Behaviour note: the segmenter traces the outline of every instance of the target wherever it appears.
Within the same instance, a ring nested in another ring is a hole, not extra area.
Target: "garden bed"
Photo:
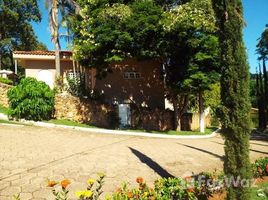
[[[266,176],[264,177],[255,179],[254,185],[251,190],[251,200],[266,200],[268,196],[265,193],[265,191],[268,192],[268,176]],[[210,196],[209,200],[224,200],[226,197],[226,193],[225,191],[214,194],[211,198]]]

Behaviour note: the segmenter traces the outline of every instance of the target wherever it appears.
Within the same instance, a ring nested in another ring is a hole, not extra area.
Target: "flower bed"
[[[217,173],[216,171],[212,173],[202,173],[181,178],[163,178],[155,181],[154,187],[149,187],[141,176],[136,179],[137,186],[131,189],[128,184],[124,183],[119,187],[110,195],[106,196],[104,199],[108,200],[209,200],[224,199],[226,195],[225,191],[229,184],[230,177],[226,177],[223,173]],[[88,179],[86,189],[74,192],[78,200],[94,200],[103,199],[101,195],[103,193],[102,189],[104,182],[105,175],[101,173],[98,176],[97,180],[92,179]],[[250,185],[244,185],[248,187],[256,183],[256,181],[265,180],[267,181],[263,183],[267,185],[268,175],[268,158],[261,158],[255,161],[252,165],[253,176],[258,179],[250,180]],[[48,188],[49,186],[56,200],[67,200],[69,192],[68,186],[72,183],[66,179],[61,181],[48,180]],[[256,190],[258,191],[253,190],[255,196],[260,195],[266,199],[268,195],[265,189]],[[19,200],[19,194],[13,198]]]

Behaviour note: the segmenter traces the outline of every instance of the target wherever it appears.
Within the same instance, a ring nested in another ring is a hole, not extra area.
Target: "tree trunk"
[[[264,82],[264,94],[265,92],[264,99],[265,100],[264,102],[265,106],[264,104],[265,108],[266,118],[265,126],[267,125],[268,113],[268,80],[266,67],[265,58],[263,58],[263,66]]]
[[[2,70],[2,50],[0,50],[0,70]],[[2,34],[0,32],[0,42],[2,39]],[[1,47],[0,46],[0,48],[1,48]]]
[[[55,59],[56,73],[56,77],[59,77],[61,75],[60,64],[60,50],[57,50],[56,48],[55,53]]]
[[[202,133],[206,132],[205,131],[205,117],[204,108],[204,104],[202,92],[199,92],[199,131]]]
[[[261,130],[265,130],[267,125],[266,115],[265,98],[265,93],[263,83],[264,80],[265,82],[265,79],[263,79],[261,70],[261,66],[259,65],[259,96],[258,102],[259,106],[259,127]]]
[[[181,120],[183,115],[187,110],[188,103],[189,97],[189,95],[187,94],[182,94],[178,95],[174,95],[172,99],[173,106],[174,108],[174,118],[175,130],[177,131],[181,131],[182,127],[181,126]]]
[[[2,56],[0,51],[0,70],[2,70]]]
[[[52,13],[51,17],[52,17],[51,21],[52,25],[52,37],[55,47],[55,61],[56,73],[56,77],[60,76],[61,75],[60,60],[60,51],[59,34],[59,30],[58,13],[58,0],[53,0],[52,5]]]
[[[261,129],[262,129],[262,114],[261,99],[260,84],[261,79],[262,79],[259,73],[260,72],[257,72],[256,85],[257,89],[256,93],[258,108],[258,128]]]
[[[177,131],[181,131],[181,118],[178,107],[178,101],[175,97],[173,100],[174,114],[174,118],[175,122],[174,120],[175,124],[174,122],[175,126],[175,130]]]

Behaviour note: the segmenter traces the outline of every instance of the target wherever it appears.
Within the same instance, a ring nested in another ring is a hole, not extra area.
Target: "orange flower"
[[[194,188],[189,188],[188,187],[187,192],[193,193],[194,192]]]
[[[52,181],[50,181],[49,179],[47,186],[49,187],[53,187],[58,184],[56,183],[58,182]]]
[[[150,200],[155,200],[155,197],[150,197]]]
[[[127,197],[129,198],[133,198],[133,193],[129,191],[128,193],[127,191]]]
[[[136,180],[136,182],[140,184],[144,182],[144,179],[142,177],[138,177]]]
[[[62,181],[61,180],[61,184],[62,188],[66,189],[67,187],[71,182],[67,179],[66,179]]]

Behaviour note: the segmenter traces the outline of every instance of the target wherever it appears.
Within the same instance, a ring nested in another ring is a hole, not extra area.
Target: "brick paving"
[[[179,176],[191,172],[197,173],[203,171],[212,171],[215,169],[222,170],[223,142],[221,136],[208,139],[160,139],[131,136],[126,136],[106,135],[59,128],[46,128],[30,126],[6,126],[0,125],[0,200],[10,200],[12,195],[20,193],[21,200],[30,200],[53,199],[50,189],[46,187],[46,183],[47,179],[60,180],[67,178],[71,180],[70,191],[71,199],[74,199],[74,191],[85,188],[86,186],[86,180],[90,177],[95,178],[97,172],[104,172],[106,176],[104,189],[105,193],[111,192],[124,181],[134,184],[137,176],[143,176],[150,186],[158,177]],[[268,143],[264,141],[251,141],[251,149],[250,154],[252,160],[262,156],[267,156]]]

